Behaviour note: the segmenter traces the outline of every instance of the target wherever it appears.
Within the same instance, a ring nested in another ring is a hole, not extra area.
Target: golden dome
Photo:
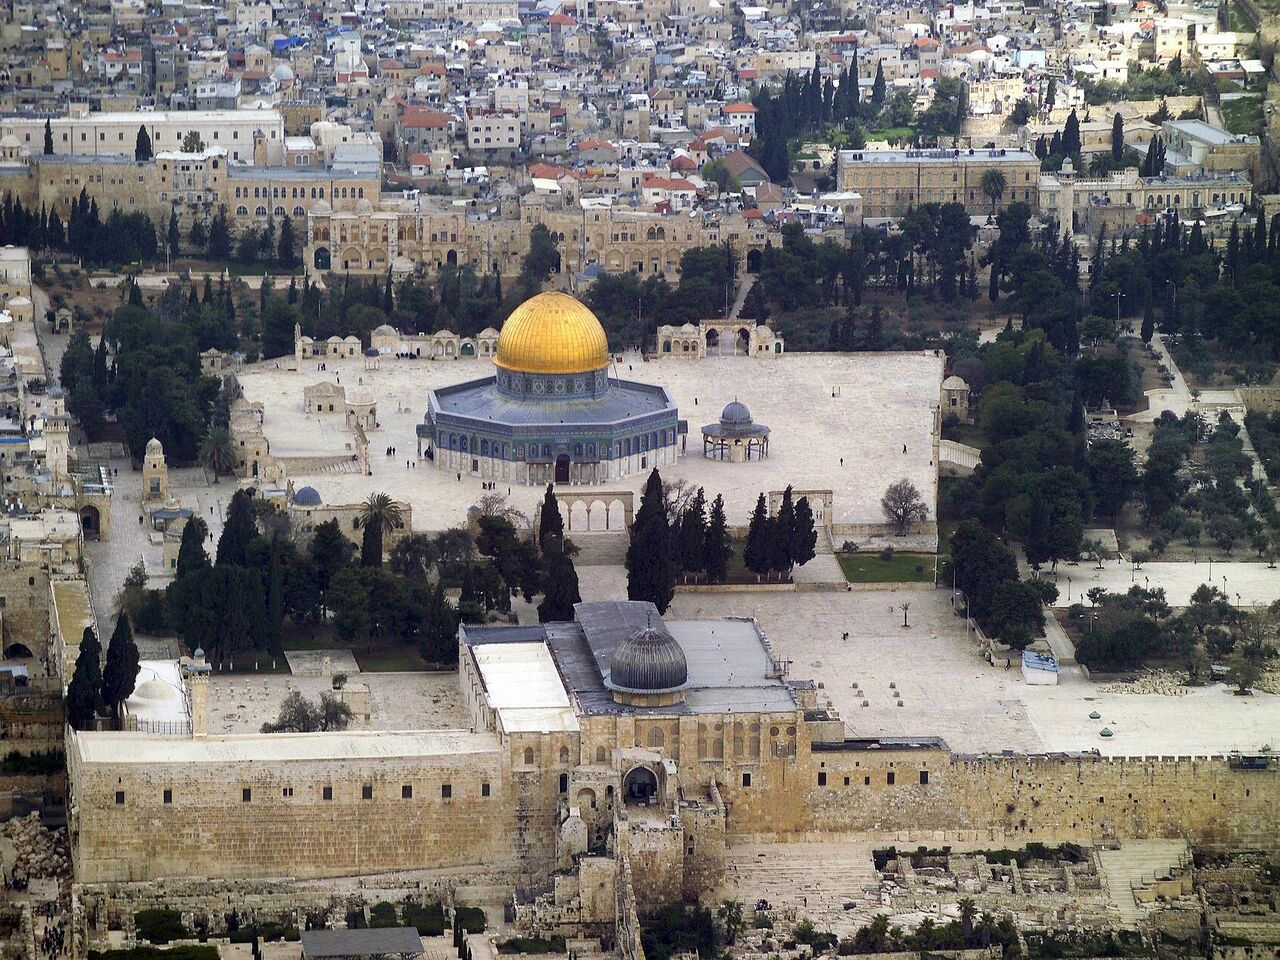
[[[544,374],[567,374],[595,371],[608,365],[610,356],[605,332],[595,315],[577,299],[562,293],[552,291],[539,294],[526,301],[513,311],[501,328],[494,361],[497,366],[516,372]]]

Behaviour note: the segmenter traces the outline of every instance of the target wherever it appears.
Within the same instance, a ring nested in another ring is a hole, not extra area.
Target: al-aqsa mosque
[[[511,482],[600,483],[675,462],[683,428],[670,393],[661,386],[625,381],[610,373],[611,356],[605,333],[596,316],[579,300],[557,291],[538,294],[516,308],[501,327],[494,356],[495,375],[431,391],[425,422],[418,427],[419,446],[433,457],[437,469]]]

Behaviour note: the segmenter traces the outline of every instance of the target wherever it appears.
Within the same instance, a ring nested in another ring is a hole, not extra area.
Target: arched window
[[[236,208],[236,212],[237,216],[247,216],[248,212],[247,207],[243,205],[241,205]]]
[[[597,746],[595,758],[597,763],[602,763],[606,762],[606,752],[604,746]]]
[[[559,750],[559,761],[561,764],[565,764],[569,763],[570,757],[568,746],[561,746]]]
[[[287,214],[285,208],[281,205],[277,205],[274,210],[274,215],[278,217],[283,217]]]
[[[305,216],[305,211],[303,207],[299,205],[293,208],[293,217],[298,218]]]
[[[358,198],[364,198],[364,191],[363,187],[359,187],[357,192]]]
[[[267,215],[267,208],[263,205],[258,205],[255,210],[255,215],[261,217]]]
[[[530,747],[526,747],[524,750],[524,765],[531,766],[534,762],[534,750]]]

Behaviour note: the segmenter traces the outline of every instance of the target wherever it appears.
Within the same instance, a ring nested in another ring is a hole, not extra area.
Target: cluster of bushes
[[[501,942],[498,946],[498,953],[503,954],[540,954],[557,953],[562,954],[568,952],[565,937],[554,936],[549,939],[540,937],[514,937]]]
[[[137,939],[160,945],[167,944],[173,940],[187,939],[193,936],[192,932],[186,928],[182,921],[182,916],[179,911],[161,908],[153,908],[136,912],[134,917]]]
[[[65,754],[59,750],[51,749],[44,751],[26,754],[11,749],[0,761],[0,773],[11,775],[45,776],[55,774],[65,769]]]
[[[88,954],[89,960],[219,960],[217,947],[204,945],[185,945],[162,950],[152,946],[139,946],[129,949],[115,949],[100,951],[91,950]]]

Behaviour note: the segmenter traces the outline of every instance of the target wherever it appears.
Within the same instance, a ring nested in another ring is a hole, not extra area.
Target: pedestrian
[[[458,482],[461,482],[461,474],[459,471],[457,474],[457,478]]]
[[[903,454],[907,454],[907,446],[905,443],[903,446]]]
[[[843,467],[844,463],[844,458],[842,457],[840,457],[840,466]]]

